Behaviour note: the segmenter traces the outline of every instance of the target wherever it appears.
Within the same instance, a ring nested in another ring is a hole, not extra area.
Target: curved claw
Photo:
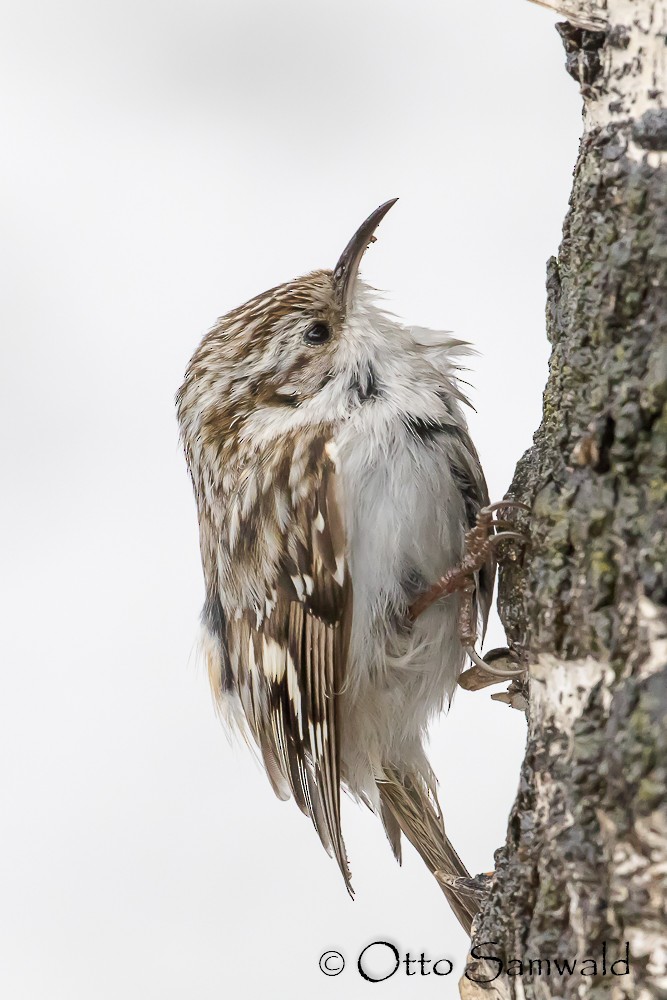
[[[526,672],[525,668],[519,668],[515,670],[499,669],[495,668],[481,657],[476,651],[473,646],[466,646],[465,650],[467,654],[476,666],[490,675],[499,677],[501,679],[509,679],[523,676]]]
[[[524,533],[512,531],[502,531],[494,535],[490,536],[489,541],[490,546],[497,543],[497,542],[509,539],[513,539],[518,541],[527,542],[529,537]]]
[[[503,501],[499,501],[481,508],[480,513],[492,513],[497,510],[502,509],[517,509],[530,512],[530,508],[525,504],[519,501],[509,500],[505,500]]]

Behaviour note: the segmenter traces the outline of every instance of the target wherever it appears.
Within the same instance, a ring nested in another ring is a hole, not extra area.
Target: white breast
[[[353,620],[344,696],[341,754],[346,781],[353,792],[375,798],[375,780],[391,761],[428,773],[422,742],[428,722],[450,699],[465,658],[457,631],[458,597],[434,605],[406,630],[405,615],[410,599],[403,589],[410,574],[419,574],[428,586],[461,558],[464,529],[464,502],[453,480],[446,455],[446,434],[429,443],[414,439],[398,415],[390,415],[379,400],[361,406],[359,414],[340,431],[335,442],[340,465],[348,540],[348,556],[353,588]]]
[[[428,587],[461,558],[465,523],[463,499],[454,481],[448,464],[446,434],[429,443],[416,439],[405,426],[399,414],[394,413],[379,399],[362,406],[337,436],[335,444],[340,458],[348,543],[348,555],[354,595],[354,613],[349,666],[351,682],[386,671],[387,659],[401,655],[437,671],[443,664],[443,620],[452,618],[441,605],[416,623],[409,646],[403,649],[396,635],[396,618],[404,616],[409,598],[404,589],[410,576],[419,575]],[[419,647],[425,640],[432,644],[427,656]]]

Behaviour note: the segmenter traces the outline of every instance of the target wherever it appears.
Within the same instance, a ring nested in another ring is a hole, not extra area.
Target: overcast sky
[[[378,988],[385,997],[456,996],[467,942],[432,879],[410,849],[400,870],[373,815],[346,802],[344,827],[357,897],[353,904],[311,827],[292,803],[279,803],[247,751],[230,748],[212,710],[206,677],[193,652],[202,588],[194,502],[177,438],[172,398],[196,343],[215,318],[257,292],[316,267],[332,265],[359,222],[382,200],[401,196],[364,263],[364,273],[406,322],[449,329],[477,345],[471,425],[494,499],[502,497],[538,423],[548,352],[544,331],[545,261],[558,247],[580,128],[580,102],[549,13],[521,0],[162,0],[3,3],[0,195],[2,202],[2,457],[2,695],[0,701],[0,996],[9,1000],[220,1000],[225,997],[367,997],[369,988],[354,968],[359,951],[374,939],[455,963],[449,979],[395,976]],[[451,838],[473,872],[492,869],[516,789],[524,736],[523,716],[489,700],[489,692],[457,695],[452,711],[433,731],[432,756]],[[340,977],[326,979],[317,960],[328,949],[341,950],[349,965]],[[496,622],[487,646],[503,642]]]

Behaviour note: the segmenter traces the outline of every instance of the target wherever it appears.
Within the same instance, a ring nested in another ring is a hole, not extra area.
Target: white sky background
[[[580,128],[579,99],[549,14],[521,0],[239,0],[103,1],[3,3],[0,197],[3,202],[1,395],[2,693],[0,707],[0,996],[9,1000],[215,1000],[225,997],[366,997],[370,987],[356,973],[356,955],[373,939],[455,962],[450,979],[396,976],[376,989],[384,996],[456,996],[467,942],[429,874],[408,846],[403,869],[396,867],[377,819],[346,802],[343,823],[358,899],[350,903],[337,870],[294,805],[279,803],[249,753],[229,747],[212,710],[206,678],[192,651],[203,594],[194,503],[178,441],[172,400],[190,354],[214,318],[263,289],[319,266],[331,266],[357,225],[381,200],[401,196],[364,261],[364,273],[405,321],[453,330],[476,344],[472,425],[494,500],[502,496],[539,420],[548,349],[544,333],[545,261],[558,247]],[[450,835],[472,872],[491,869],[515,793],[524,737],[523,717],[481,694],[459,692],[450,715],[433,731],[432,754]],[[328,980],[317,969],[319,955],[332,947],[344,952],[349,968]],[[503,642],[496,622],[487,646]]]

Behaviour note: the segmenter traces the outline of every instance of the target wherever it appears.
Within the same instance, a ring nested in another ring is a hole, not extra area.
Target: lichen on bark
[[[499,606],[509,640],[524,650],[531,665],[528,746],[505,845],[497,854],[495,879],[474,933],[473,946],[493,941],[503,959],[599,955],[603,941],[617,953],[630,941],[631,971],[628,977],[594,976],[502,976],[487,985],[462,980],[461,995],[515,997],[667,997],[667,488],[667,132],[660,109],[590,127],[582,141],[559,255],[547,264],[547,331],[552,348],[542,423],[515,473],[509,493],[530,506],[530,545],[521,561],[507,564],[501,573]],[[589,32],[569,27],[563,31],[571,67],[599,67],[579,82],[590,100],[604,101],[606,47],[624,44],[622,34]],[[470,963],[472,977],[483,978],[483,963]]]

